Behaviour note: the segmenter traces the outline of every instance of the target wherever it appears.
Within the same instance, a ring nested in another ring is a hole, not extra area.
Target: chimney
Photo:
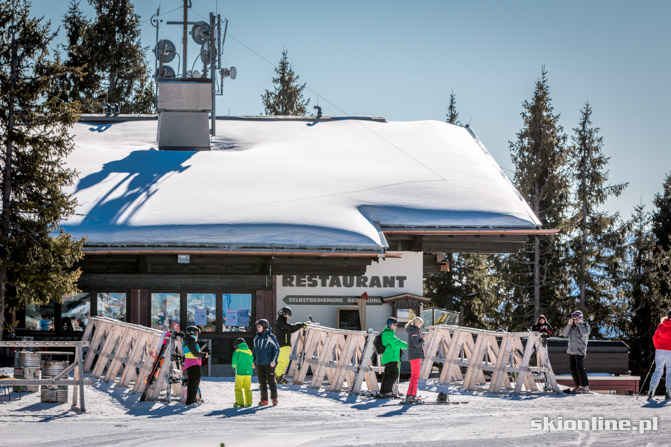
[[[210,150],[210,136],[208,118],[208,112],[212,110],[212,86],[211,79],[205,78],[173,79],[158,81],[158,103],[157,107],[159,115],[158,126],[158,145],[160,150],[184,150],[189,151]]]

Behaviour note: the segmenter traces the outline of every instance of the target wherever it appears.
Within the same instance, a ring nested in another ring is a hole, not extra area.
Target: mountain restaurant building
[[[380,330],[391,314],[403,321],[421,312],[429,300],[423,297],[423,274],[440,270],[440,252],[502,253],[516,251],[530,235],[554,233],[540,228],[538,219],[471,129],[434,121],[388,122],[379,118],[276,118],[264,117],[218,118],[218,135],[210,139],[210,150],[160,150],[157,146],[157,118],[87,116],[71,130],[76,148],[66,162],[80,174],[70,192],[77,201],[77,213],[61,225],[76,238],[87,237],[78,294],[45,306],[31,305],[9,318],[18,321],[17,336],[77,338],[91,315],[100,315],[156,328],[175,329],[195,324],[203,328],[201,339],[212,340],[214,374],[223,374],[231,360],[233,340],[241,336],[251,343],[256,319],[267,318],[273,325],[279,308],[288,304],[294,312],[291,321],[313,320],[329,327]]]

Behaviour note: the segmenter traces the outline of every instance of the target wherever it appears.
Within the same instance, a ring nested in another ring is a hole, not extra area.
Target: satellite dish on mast
[[[197,44],[202,45],[210,40],[210,27],[208,23],[203,21],[200,21],[193,25],[190,33],[193,39]]]
[[[157,44],[154,50],[157,59],[158,59],[163,63],[167,63],[171,62],[174,58],[176,54],[176,47],[171,41],[167,40],[160,40]]]
[[[224,77],[230,77],[232,80],[236,79],[237,75],[237,70],[235,66],[231,66],[233,67],[221,69],[221,75]]]
[[[201,48],[200,55],[200,56],[202,60],[205,65],[209,65],[211,61],[210,57],[211,53],[209,44],[203,44]],[[216,52],[215,55],[216,57]]]
[[[173,78],[175,77],[175,73],[172,67],[165,65],[163,66],[157,70],[157,77],[160,78]]]

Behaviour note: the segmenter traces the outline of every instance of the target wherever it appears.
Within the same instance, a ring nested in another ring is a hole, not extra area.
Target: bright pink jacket
[[[665,318],[659,325],[653,337],[653,341],[654,345],[657,350],[664,350],[671,351],[671,320]]]

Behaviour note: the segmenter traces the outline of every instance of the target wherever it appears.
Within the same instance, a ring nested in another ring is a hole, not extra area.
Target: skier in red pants
[[[415,317],[406,324],[406,332],[408,336],[408,356],[411,366],[411,374],[410,383],[407,391],[406,400],[408,402],[412,402],[416,401],[417,388],[420,372],[422,359],[424,358],[424,339],[421,330],[424,321],[419,317]]]

